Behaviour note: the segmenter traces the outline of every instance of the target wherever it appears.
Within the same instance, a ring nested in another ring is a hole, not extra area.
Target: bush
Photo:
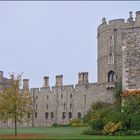
[[[130,136],[135,136],[140,135],[140,130],[128,130],[124,131],[123,129],[123,131],[121,130],[116,132],[115,131],[115,135],[120,136],[127,136],[125,135]]]
[[[89,127],[83,131],[82,134],[89,135],[93,135],[93,129],[90,127]]]
[[[78,119],[74,119],[70,122],[70,126],[75,127],[84,127],[88,125],[86,124],[80,120]]]
[[[131,129],[134,130],[140,130],[140,115],[136,115],[132,117],[131,124]]]
[[[92,120],[91,122],[91,126],[93,130],[102,130],[104,125],[104,123],[102,119],[95,119],[97,120]]]
[[[113,134],[122,128],[122,127],[121,123],[118,123],[116,124],[112,122],[108,122],[104,127],[104,131],[103,129],[104,133],[105,134],[112,135]]]
[[[71,125],[67,124],[57,124],[55,123],[51,126],[54,127],[67,127]]]

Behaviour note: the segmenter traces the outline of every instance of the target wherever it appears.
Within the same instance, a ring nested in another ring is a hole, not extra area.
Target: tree
[[[125,100],[123,104],[122,109],[123,110],[122,113],[122,117],[124,121],[124,123],[123,121],[125,127],[129,129],[134,129],[134,128],[138,129],[136,127],[139,127],[140,130],[140,125],[138,125],[135,127],[133,126],[136,125],[137,122],[134,121],[138,121],[138,118],[140,118],[140,95],[137,95],[131,94],[129,95],[126,97],[125,96]]]
[[[22,84],[22,75],[20,74],[15,77],[16,78],[10,79],[9,80],[9,86],[4,90],[0,93],[0,111],[1,111],[0,115],[0,119],[3,120],[12,119],[14,122],[15,132],[15,136],[17,136],[17,122],[20,121],[22,122],[23,120],[26,121],[30,118],[29,115],[33,111],[31,105],[32,101],[30,96],[29,91],[25,90],[21,90],[20,88]]]

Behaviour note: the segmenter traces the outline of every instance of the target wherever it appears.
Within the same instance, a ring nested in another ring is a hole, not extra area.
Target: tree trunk
[[[17,118],[15,114],[15,136],[17,136]]]

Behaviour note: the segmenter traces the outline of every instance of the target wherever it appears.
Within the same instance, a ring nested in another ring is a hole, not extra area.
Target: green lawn
[[[98,139],[98,140],[102,139],[106,140],[115,139],[120,140],[124,139],[126,140],[130,139],[132,140],[136,139],[140,139],[140,136],[97,136],[87,135],[83,135],[81,134],[85,128],[79,128],[65,127],[61,127],[53,128],[55,127],[50,127],[48,128],[24,128],[20,129],[19,127],[18,132],[18,133],[22,133],[22,134],[24,133],[29,134],[34,133],[39,134],[37,133],[42,134],[47,134],[46,139]],[[5,134],[14,134],[14,129],[0,129],[0,135]]]

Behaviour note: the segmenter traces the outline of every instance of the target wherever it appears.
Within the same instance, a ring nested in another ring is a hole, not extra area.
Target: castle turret
[[[49,77],[47,76],[45,76],[43,77],[44,81],[43,87],[49,87]]]
[[[28,92],[29,90],[29,79],[23,79],[23,90]]]
[[[63,86],[63,75],[56,75],[56,86]]]
[[[89,83],[88,80],[88,72],[83,72],[79,73],[78,77],[79,75],[79,79],[78,84],[88,84]]]
[[[137,11],[136,14],[136,25],[140,25],[140,11]]]
[[[0,82],[2,82],[3,78],[3,71],[0,71]]]

